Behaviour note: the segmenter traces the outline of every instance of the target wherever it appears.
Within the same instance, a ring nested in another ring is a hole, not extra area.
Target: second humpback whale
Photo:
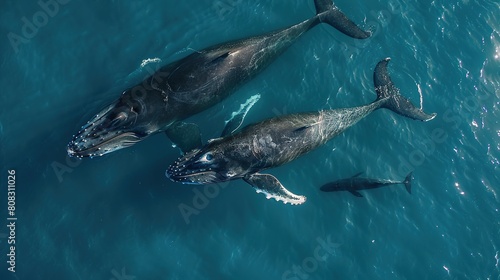
[[[67,148],[68,155],[76,157],[89,157],[100,156],[132,145],[155,133],[166,131],[169,138],[184,141],[188,139],[194,143],[175,143],[180,147],[194,147],[200,140],[193,137],[176,137],[176,134],[196,135],[189,130],[196,130],[195,126],[185,125],[179,122],[216,104],[231,94],[239,87],[264,69],[292,44],[307,31],[320,23],[329,24],[348,36],[361,39],[369,37],[370,33],[362,30],[350,20],[329,0],[315,0],[317,15],[294,26],[266,34],[221,44],[194,53],[180,60],[163,67],[138,85],[123,92],[120,98],[95,115],[73,138]]]
[[[369,178],[359,177],[362,173],[359,173],[347,179],[343,179],[328,183],[320,187],[321,191],[326,192],[347,191],[357,197],[363,197],[361,193],[357,192],[360,190],[373,189],[388,186],[403,184],[407,192],[411,194],[411,186],[412,172],[410,172],[403,181],[382,180]]]
[[[294,194],[288,190],[272,175],[259,173],[260,171],[285,164],[314,149],[346,130],[377,109],[386,108],[396,113],[415,120],[427,121],[434,118],[435,114],[430,115],[415,107],[410,101],[399,94],[399,89],[395,87],[389,76],[386,68],[390,58],[386,58],[378,63],[374,72],[374,83],[377,94],[377,99],[369,105],[350,108],[335,109],[316,112],[294,114],[273,118],[248,126],[239,132],[228,136],[212,140],[206,145],[200,149],[194,149],[170,165],[165,175],[173,181],[189,184],[206,184],[222,182],[241,178],[254,187],[258,193],[263,193],[269,198],[273,198],[284,203],[303,204],[307,197]]]

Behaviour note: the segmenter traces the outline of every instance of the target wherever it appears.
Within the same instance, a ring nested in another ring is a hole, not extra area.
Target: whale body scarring
[[[273,198],[284,203],[301,204],[307,200],[305,196],[295,194],[286,189],[277,178],[269,174],[261,174],[260,171],[283,165],[320,146],[341,133],[374,111],[380,108],[386,108],[406,117],[417,120],[426,121],[433,119],[436,114],[427,114],[413,105],[409,100],[402,96],[392,82],[388,74],[387,69],[389,57],[378,63],[374,72],[374,83],[377,93],[377,99],[368,105],[350,108],[327,110],[316,112],[294,114],[273,118],[251,125],[232,135],[213,140],[200,149],[196,149],[188,153],[170,165],[165,175],[173,181],[188,184],[204,184],[217,183],[241,178],[254,187],[257,192],[263,193],[269,198]]]
[[[165,66],[136,86],[124,91],[120,98],[95,115],[73,138],[67,148],[68,155],[76,157],[90,157],[101,156],[132,145],[156,133],[169,130],[168,135],[179,133],[175,129],[182,129],[182,133],[194,126],[177,125],[177,123],[218,103],[227,97],[243,84],[262,71],[302,35],[313,27],[321,23],[329,24],[348,36],[361,39],[369,37],[370,33],[362,30],[350,20],[329,0],[315,0],[317,15],[294,26],[266,34],[221,44],[194,53],[180,60]],[[190,143],[179,146],[191,147]],[[179,140],[183,137],[173,137]]]

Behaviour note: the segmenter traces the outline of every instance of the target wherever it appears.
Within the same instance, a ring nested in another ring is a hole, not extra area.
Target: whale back
[[[338,135],[374,110],[380,105],[376,102],[366,106],[288,115],[266,120],[256,124],[248,126],[238,133],[221,139],[212,145],[218,145],[217,149],[225,150],[224,154],[242,161],[248,161],[247,166],[251,166],[256,170],[260,170],[284,164],[291,161],[308,152],[322,145],[334,137]]]

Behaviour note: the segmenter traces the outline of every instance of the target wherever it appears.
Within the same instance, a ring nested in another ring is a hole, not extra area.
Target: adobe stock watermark
[[[20,45],[28,43],[36,36],[41,28],[47,25],[50,19],[56,16],[59,12],[61,6],[68,4],[71,0],[39,0],[37,3],[41,9],[36,12],[32,15],[30,19],[25,16],[21,18],[22,25],[20,34],[10,32],[6,35],[12,47],[16,54],[20,49]]]
[[[192,215],[199,215],[203,209],[206,209],[212,200],[219,196],[221,190],[227,187],[231,183],[228,181],[220,183],[204,185],[202,188],[202,191],[200,187],[196,187],[192,188],[194,195],[190,204],[181,203],[177,206],[186,224],[190,225],[190,220]]]
[[[111,272],[114,277],[109,279],[112,280],[132,280],[136,279],[136,276],[130,275],[127,274],[125,269],[124,266],[121,270],[121,273],[120,273],[114,269],[112,270],[111,271]]]
[[[235,10],[237,6],[243,2],[242,0],[218,0],[214,2],[213,6],[217,12],[218,15],[221,20],[224,20],[228,14],[229,14]]]
[[[311,274],[312,274],[318,270],[320,264],[326,262],[329,256],[334,254],[335,249],[341,246],[341,244],[332,242],[330,236],[326,237],[326,241],[319,237],[316,239],[317,245],[312,252],[312,255],[305,258],[302,261],[299,265],[294,264],[290,270],[285,271],[282,275],[281,280],[294,280],[309,279]]]
[[[446,141],[449,137],[449,135],[444,128],[434,128],[430,134],[430,138],[426,139],[419,139],[413,143],[417,147],[408,154],[407,158],[405,158],[400,155],[398,158],[400,162],[397,170],[399,175],[404,176],[409,172],[424,164],[427,159],[435,152],[438,146]],[[480,102],[485,102],[492,98],[495,94],[494,94],[485,89],[484,91],[478,91],[476,95],[471,95],[462,101],[463,106],[461,110],[457,112],[450,109],[446,110],[442,115],[442,119],[444,120],[446,127],[454,130],[458,129],[460,124],[465,122],[467,118],[471,117],[470,112],[477,112],[480,108]]]
[[[73,169],[77,167],[82,163],[81,159],[76,158],[68,156],[67,154],[64,163],[62,163],[58,161],[52,161],[51,166],[60,184],[61,183],[63,182],[63,176],[67,173],[71,173],[75,170]]]

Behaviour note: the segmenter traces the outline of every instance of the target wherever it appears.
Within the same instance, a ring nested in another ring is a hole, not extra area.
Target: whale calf
[[[363,190],[372,189],[394,185],[403,184],[408,193],[411,194],[411,186],[412,172],[410,172],[403,181],[399,181],[383,180],[368,178],[358,177],[362,174],[359,173],[347,179],[343,179],[328,183],[320,187],[320,191],[326,192],[347,191],[357,197],[363,197],[359,190]]]
[[[194,138],[196,126],[179,124],[179,122],[216,104],[231,94],[240,86],[262,71],[302,35],[310,29],[321,23],[327,23],[350,37],[362,39],[369,37],[370,33],[362,30],[350,20],[329,0],[314,0],[317,13],[314,17],[290,27],[262,35],[220,44],[192,54],[180,60],[165,66],[136,86],[125,90],[120,98],[98,113],[74,135],[67,148],[68,155],[75,157],[90,157],[101,156],[132,145],[155,133],[166,131],[168,136],[179,141],[192,141],[192,143],[174,143],[181,147],[192,147],[201,140]],[[176,137],[175,134],[192,135],[189,137]]]
[[[349,128],[374,111],[380,108],[386,108],[398,114],[415,120],[426,121],[433,119],[436,114],[427,114],[415,106],[407,99],[399,94],[399,89],[395,87],[389,76],[387,69],[389,57],[377,63],[374,73],[374,84],[377,95],[377,99],[370,104],[358,107],[327,110],[316,112],[292,114],[273,118],[248,126],[232,135],[212,140],[200,149],[195,149],[181,157],[168,167],[165,174],[170,180],[187,184],[206,184],[215,183],[238,179],[242,179],[254,187],[258,193],[263,193],[269,198],[273,198],[284,203],[301,204],[306,201],[306,196],[296,195],[288,190],[272,175],[258,173],[264,170],[283,165],[320,146]]]

